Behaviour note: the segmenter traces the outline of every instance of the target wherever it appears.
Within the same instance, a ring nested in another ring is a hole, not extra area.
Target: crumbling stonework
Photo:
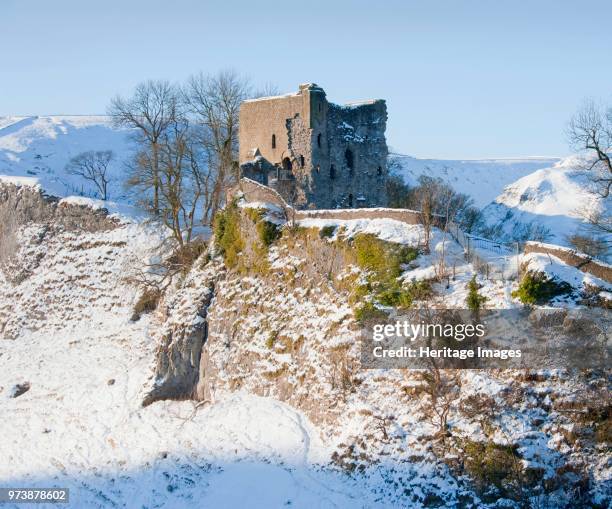
[[[314,84],[301,85],[295,94],[244,101],[240,111],[240,161],[242,175],[277,190],[287,202],[299,208],[356,208],[386,206],[387,161],[388,152],[385,137],[387,114],[385,100],[372,100],[356,104],[338,105],[328,102],[324,90]]]

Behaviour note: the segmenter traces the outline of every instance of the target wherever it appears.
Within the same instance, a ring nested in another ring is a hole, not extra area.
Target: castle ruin
[[[239,158],[241,175],[275,189],[289,203],[298,208],[312,208],[316,209],[377,207],[386,205],[387,149],[385,134],[387,114],[385,100],[375,100],[339,105],[328,102],[324,90],[315,84],[301,84],[297,93],[244,101],[240,109]]]

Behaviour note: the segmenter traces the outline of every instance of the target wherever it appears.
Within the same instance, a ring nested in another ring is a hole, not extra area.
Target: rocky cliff
[[[350,474],[379,479],[381,502],[434,507],[452,505],[497,507],[501,499],[511,507],[520,507],[531,497],[550,507],[566,507],[568,492],[580,493],[581,500],[602,508],[610,494],[608,455],[610,406],[593,402],[606,393],[608,378],[600,372],[558,372],[446,370],[372,370],[361,367],[355,289],[362,286],[364,275],[349,228],[318,229],[282,223],[273,211],[235,207],[217,229],[217,246],[196,262],[182,286],[162,306],[155,381],[145,403],[161,398],[192,398],[205,404],[222,401],[239,391],[278,399],[303,412],[318,428],[329,454],[320,460]],[[457,288],[430,281],[430,291],[417,297],[440,303],[456,301]],[[431,274],[432,257],[421,254],[408,265],[403,265],[404,275]],[[419,233],[406,236],[404,246],[418,250]],[[481,291],[494,297],[501,289],[489,281]]]

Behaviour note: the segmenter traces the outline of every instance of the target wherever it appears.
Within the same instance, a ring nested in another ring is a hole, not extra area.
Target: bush
[[[354,240],[357,263],[360,268],[371,273],[371,279],[384,284],[399,277],[401,273],[401,265],[406,264],[417,258],[418,252],[416,249],[386,242],[370,234],[358,234]]]
[[[215,244],[223,256],[226,265],[230,268],[234,268],[238,265],[239,259],[239,255],[243,250],[245,245],[240,232],[240,212],[236,203],[232,202],[223,210],[218,212],[215,217],[213,226],[215,239]]]
[[[610,244],[604,239],[593,236],[585,235],[575,234],[567,238],[567,239],[571,246],[577,250],[595,258],[598,258],[606,261],[610,250]]]
[[[414,301],[418,301],[427,300],[433,293],[430,281],[414,281],[405,286],[400,286],[399,283],[384,290],[376,295],[376,299],[383,305],[402,308],[407,308],[411,307]]]
[[[367,283],[359,287],[355,293],[359,298],[373,293],[376,301],[385,306],[400,307],[405,308],[411,306],[413,301],[419,299],[426,294],[430,294],[431,288],[428,282],[411,283],[408,287],[402,286],[398,279],[402,271],[402,266],[417,258],[418,253],[416,249],[384,241],[371,234],[359,234],[354,238],[354,243],[357,265],[368,274],[366,274]],[[372,312],[371,307],[360,312],[365,314]]]
[[[387,319],[387,314],[383,311],[377,308],[374,304],[370,302],[366,302],[360,306],[356,309],[354,314],[357,321],[362,324],[369,321],[382,321]]]
[[[550,278],[544,273],[540,271],[528,271],[524,276],[517,290],[512,292],[512,296],[519,299],[525,304],[543,304],[549,301],[554,297],[571,293],[574,289],[566,282],[560,281],[555,278]]]
[[[520,472],[519,462],[520,458],[513,446],[500,445],[493,442],[482,443],[468,440],[463,444],[464,460],[464,465],[465,469],[469,475],[476,483],[480,489],[485,489],[493,485],[502,490],[503,494],[508,494],[507,488],[518,480]]]
[[[281,232],[279,228],[274,224],[268,221],[261,220],[257,223],[256,227],[259,239],[267,249],[271,244],[281,236]]]
[[[183,275],[187,274],[193,265],[193,264],[205,251],[207,247],[206,242],[200,239],[197,239],[178,248],[164,261],[164,266],[172,273],[179,273]]]
[[[251,220],[254,224],[260,221],[265,215],[265,209],[260,208],[256,208],[248,207],[244,209],[243,209],[246,214]]]
[[[332,237],[337,227],[336,225],[328,225],[323,227],[322,227],[319,232],[319,236],[321,239],[328,238]]]
[[[142,314],[153,312],[157,307],[162,293],[158,289],[152,288],[146,288],[140,296],[134,306],[131,321],[137,321],[141,318]]]
[[[466,299],[466,303],[469,309],[474,312],[478,312],[481,308],[484,303],[486,302],[487,298],[479,294],[479,286],[476,281],[476,276],[474,275],[471,279],[467,286],[468,288],[468,294]]]

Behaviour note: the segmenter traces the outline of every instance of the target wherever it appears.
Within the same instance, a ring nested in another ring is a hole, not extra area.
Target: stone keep
[[[324,90],[315,84],[303,84],[297,93],[244,101],[240,107],[239,160],[242,176],[255,180],[276,190],[291,204],[299,208],[323,209],[328,208],[356,208],[386,206],[387,161],[388,151],[385,138],[387,113],[385,100],[375,100],[339,105],[328,102]]]

